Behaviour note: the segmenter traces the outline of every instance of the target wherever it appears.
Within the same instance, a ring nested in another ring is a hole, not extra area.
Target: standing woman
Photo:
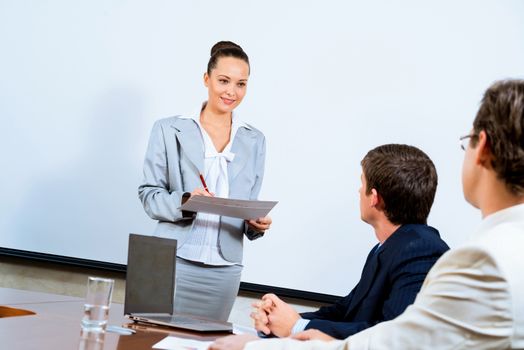
[[[257,199],[263,178],[265,155],[265,138],[261,132],[240,120],[234,111],[244,98],[250,71],[248,55],[237,44],[227,41],[220,41],[212,47],[204,83],[208,90],[208,99],[192,113],[159,120],[153,126],[144,163],[144,179],[138,190],[139,197],[147,214],[158,223],[154,235],[178,240],[176,276],[175,312],[191,314],[219,320],[227,320],[238,292],[242,267],[243,235],[251,240],[261,237],[271,224],[271,219],[267,217],[246,221],[234,218],[202,213],[183,212],[178,209],[185,200],[194,195],[225,197],[239,199]],[[199,175],[202,174],[208,187],[208,192],[204,189]]]

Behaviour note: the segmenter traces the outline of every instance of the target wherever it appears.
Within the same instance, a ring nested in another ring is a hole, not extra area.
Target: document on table
[[[162,340],[154,345],[153,346],[154,349],[175,350],[207,350],[209,346],[214,342],[210,341],[201,341],[189,339],[174,337],[176,336],[168,336]]]
[[[152,347],[156,349],[171,350],[206,350],[212,342],[210,341],[201,341],[189,339],[174,337],[176,336],[169,336],[160,341]],[[238,335],[239,334],[248,334],[257,335],[257,331],[253,328],[234,324],[233,327],[233,333]]]
[[[233,334],[238,335],[245,334],[258,335],[258,333],[256,329],[252,327],[249,327],[236,324],[233,324]]]
[[[188,211],[208,213],[245,219],[254,219],[266,216],[278,202],[274,201],[243,200],[203,196],[196,195],[189,198],[179,209]]]

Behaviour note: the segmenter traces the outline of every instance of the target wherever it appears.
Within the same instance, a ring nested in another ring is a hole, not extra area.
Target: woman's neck
[[[200,115],[200,122],[202,126],[205,130],[211,139],[213,143],[215,148],[218,152],[222,152],[230,141],[231,132],[232,124],[232,113],[215,113],[210,109],[206,106],[202,111]]]
[[[232,121],[232,113],[230,112],[222,113],[224,112],[215,111],[210,108],[207,104],[202,111],[200,115],[200,121],[206,124],[219,127],[230,126]]]

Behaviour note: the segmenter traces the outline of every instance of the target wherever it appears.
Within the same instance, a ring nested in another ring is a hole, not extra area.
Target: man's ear
[[[371,205],[372,207],[376,207],[379,205],[380,199],[379,195],[376,189],[374,188],[372,188],[371,191],[371,195],[370,199],[371,201]]]
[[[384,203],[382,198],[375,188],[374,190],[374,187],[371,191],[371,204],[375,209],[383,211],[384,209]]]
[[[474,148],[475,160],[475,164],[480,165],[487,168],[491,168],[492,154],[490,150],[486,134],[484,130],[481,130],[478,135],[478,139],[476,147]]]

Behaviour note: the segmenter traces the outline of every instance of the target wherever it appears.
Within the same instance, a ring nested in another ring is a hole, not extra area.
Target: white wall
[[[0,173],[0,246],[125,264],[128,232],[151,233],[155,224],[144,214],[135,191],[141,180],[141,165],[153,120],[191,110],[207,96],[202,81],[212,43],[224,39],[239,42],[250,56],[252,69],[248,95],[239,110],[243,119],[264,131],[268,142],[266,176],[261,198],[281,201],[272,213],[274,226],[264,239],[246,245],[243,281],[336,295],[346,294],[359,278],[365,256],[375,241],[373,231],[358,218],[359,161],[370,148],[389,142],[414,144],[432,156],[439,174],[439,187],[430,220],[452,247],[464,241],[478,222],[480,215],[463,201],[460,182],[462,155],[457,138],[469,131],[483,91],[496,79],[524,76],[524,2],[520,1],[280,1],[104,1],[74,2],[62,0],[34,1],[0,0],[0,145],[2,165]]]

